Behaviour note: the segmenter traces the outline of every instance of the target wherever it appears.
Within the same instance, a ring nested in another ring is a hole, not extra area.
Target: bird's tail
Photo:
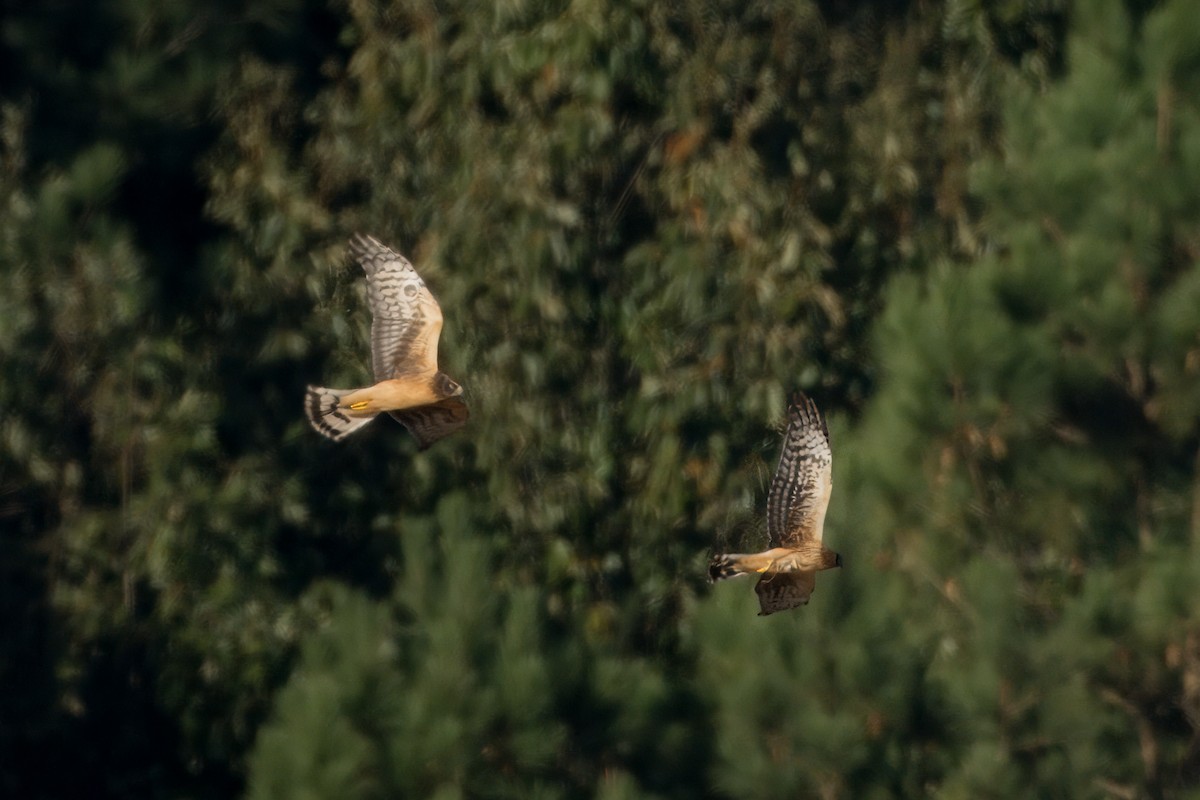
[[[309,386],[306,393],[305,402],[306,414],[313,428],[326,437],[339,441],[373,420],[376,415],[364,416],[351,416],[339,407],[340,398],[355,390],[341,390]]]
[[[709,566],[709,575],[712,582],[735,577],[740,574],[759,573],[771,565],[771,558],[762,554],[720,554],[713,557]]]

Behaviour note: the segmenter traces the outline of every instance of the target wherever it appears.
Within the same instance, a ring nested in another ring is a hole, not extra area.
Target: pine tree
[[[1199,434],[1193,352],[1200,337],[1196,307],[1195,210],[1185,200],[1196,180],[1194,95],[1176,89],[1194,84],[1196,24],[1186,3],[1167,3],[1134,23],[1120,2],[1084,8],[1073,21],[1063,77],[1042,91],[1015,82],[1004,118],[1004,155],[980,164],[972,184],[983,210],[980,256],[963,265],[945,258],[928,273],[892,280],[876,333],[882,378],[859,427],[838,445],[829,535],[857,537],[837,545],[859,567],[820,582],[810,615],[757,630],[738,625],[753,598],[717,599],[700,643],[702,684],[717,700],[719,761],[712,766],[713,785],[731,796],[900,794],[906,796],[1183,796],[1195,790],[1196,607],[1190,601],[1200,576],[1195,550],[1196,446]],[[738,655],[756,651],[762,668],[743,666]]]
[[[275,716],[261,731],[252,762],[250,797],[547,797],[572,796],[600,777],[592,760],[601,753],[585,753],[571,739],[571,720],[599,701],[581,681],[588,670],[609,674],[614,666],[587,664],[575,645],[555,646],[544,639],[538,594],[529,587],[507,585],[494,571],[495,548],[474,530],[465,495],[441,499],[433,519],[410,519],[404,526],[405,565],[392,598],[376,602],[341,588],[318,586],[312,590],[329,609],[320,630],[306,642],[299,664],[278,698]],[[639,682],[627,666],[600,680],[622,693],[637,691]],[[591,746],[604,749],[613,745],[594,738]],[[625,736],[638,737],[637,729],[624,728]]]

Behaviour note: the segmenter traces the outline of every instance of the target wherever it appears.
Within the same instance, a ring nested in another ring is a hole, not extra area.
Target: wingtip
[[[824,423],[824,417],[814,401],[803,390],[795,390],[792,394],[789,403],[789,417],[793,414],[809,418],[823,425]]]
[[[348,240],[349,247],[354,254],[364,253],[371,249],[385,247],[378,239],[370,235],[359,232],[354,232]]]
[[[813,400],[802,390],[797,389],[792,392],[789,402],[789,406],[805,409],[811,407],[815,407]]]

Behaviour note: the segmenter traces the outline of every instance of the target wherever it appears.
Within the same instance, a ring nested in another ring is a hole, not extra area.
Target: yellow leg
[[[756,570],[756,572],[761,573],[767,572],[772,567],[776,560],[772,559],[768,564],[763,567]]]
[[[369,401],[360,401],[353,403],[349,406],[351,410],[361,410],[365,408],[369,405]]]

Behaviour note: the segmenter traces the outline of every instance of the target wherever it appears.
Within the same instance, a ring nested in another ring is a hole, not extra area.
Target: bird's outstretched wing
[[[772,547],[795,547],[805,540],[820,541],[832,486],[831,475],[832,455],[825,421],[812,400],[797,391],[788,407],[789,422],[778,467],[771,482],[767,512],[768,537]]]
[[[439,305],[409,261],[372,237],[356,234],[349,242],[351,252],[367,274],[369,304],[373,316],[372,331],[372,364],[376,381],[436,371],[438,342],[443,323],[443,316]]]
[[[809,602],[810,597],[815,588],[816,571],[797,571],[795,572],[769,572],[760,577],[755,589],[760,605],[760,616],[764,616],[777,612],[805,605]]]
[[[406,427],[417,441],[419,449],[424,450],[440,439],[454,432],[465,425],[469,416],[469,411],[465,402],[459,397],[450,397],[436,403],[404,410],[389,412],[391,416]]]

